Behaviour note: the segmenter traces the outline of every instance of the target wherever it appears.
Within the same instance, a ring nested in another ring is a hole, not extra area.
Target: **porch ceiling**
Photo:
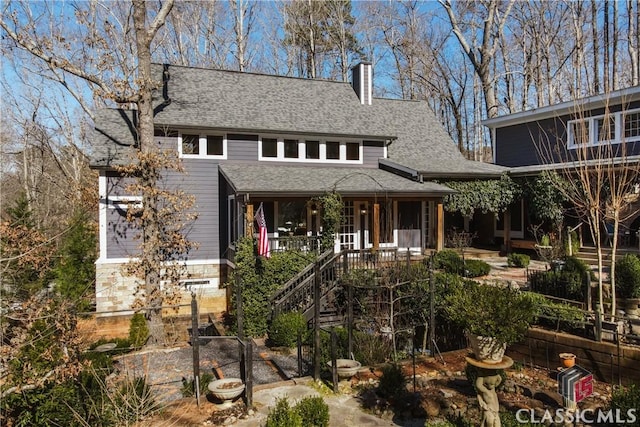
[[[323,193],[334,189],[343,195],[377,195],[386,194],[428,197],[440,197],[455,192],[446,186],[430,182],[419,183],[380,169],[369,168],[297,166],[269,165],[230,164],[224,164],[219,166],[221,172],[236,193],[263,194],[314,195]]]

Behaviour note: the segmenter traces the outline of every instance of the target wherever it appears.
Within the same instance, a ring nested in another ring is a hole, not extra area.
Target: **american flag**
[[[267,224],[265,218],[263,204],[261,203],[254,216],[255,219],[258,225],[258,229],[259,233],[258,238],[258,255],[270,258],[270,251],[268,237]]]

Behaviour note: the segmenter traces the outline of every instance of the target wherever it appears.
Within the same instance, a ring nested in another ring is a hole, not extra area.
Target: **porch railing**
[[[291,250],[295,250],[305,252],[315,252],[320,254],[321,250],[321,240],[319,236],[286,236],[282,237],[269,237],[269,244],[271,252],[279,252]]]

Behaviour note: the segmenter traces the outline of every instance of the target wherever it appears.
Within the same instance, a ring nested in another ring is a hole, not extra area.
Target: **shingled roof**
[[[440,196],[455,192],[448,187],[430,182],[420,183],[380,169],[312,166],[297,166],[275,167],[270,165],[240,164],[227,164],[220,164],[220,171],[233,188],[236,193],[265,194],[271,194],[275,193],[293,195],[321,194],[328,191],[336,191],[344,195],[378,194],[382,196],[387,195],[403,195]]]
[[[241,132],[306,135],[326,135],[391,141],[388,150],[388,165],[406,168],[431,178],[465,176],[497,176],[508,169],[499,166],[465,160],[426,102],[374,98],[371,105],[362,105],[349,83],[207,69],[169,65],[154,64],[153,71],[159,81],[163,81],[163,87],[156,91],[155,102],[157,113],[154,120],[158,126],[217,129],[229,132]],[[103,110],[98,113],[95,122],[96,131],[91,162],[95,168],[127,162],[126,148],[135,141],[124,114],[116,110]]]

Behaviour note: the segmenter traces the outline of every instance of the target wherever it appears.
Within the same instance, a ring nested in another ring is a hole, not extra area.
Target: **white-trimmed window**
[[[586,146],[593,146],[608,143],[617,144],[623,142],[631,142],[640,140],[640,109],[618,112],[576,120],[569,121],[567,124],[567,137],[568,147],[573,149]]]
[[[115,209],[125,211],[131,208],[138,209],[142,208],[142,196],[109,196],[107,200],[107,207],[110,209]]]
[[[259,160],[266,161],[275,161],[298,162],[316,161],[324,163],[342,163],[361,164],[363,161],[363,146],[362,141],[358,140],[323,139],[313,138],[308,139],[287,137],[287,138],[264,135],[259,138],[258,145]]]
[[[181,157],[186,158],[209,158],[226,159],[227,147],[227,139],[225,135],[221,134],[210,134],[190,133],[185,131],[180,134],[178,138],[179,152]]]

